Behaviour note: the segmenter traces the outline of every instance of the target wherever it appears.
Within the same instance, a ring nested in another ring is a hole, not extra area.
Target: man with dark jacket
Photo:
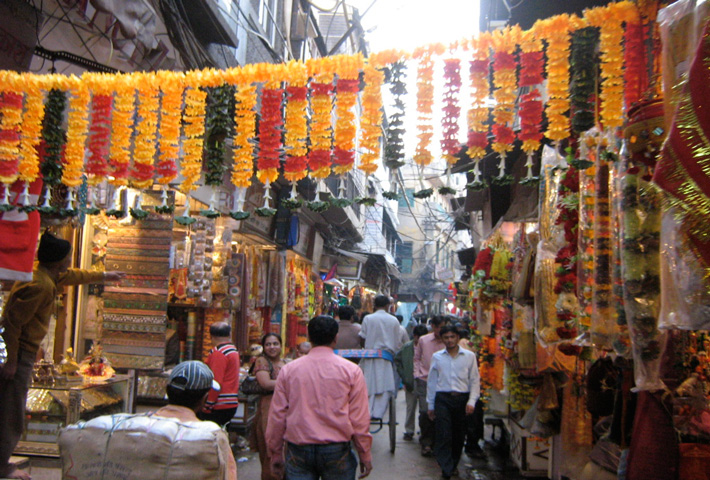
[[[394,362],[405,389],[406,403],[406,412],[404,440],[411,441],[413,438],[415,430],[415,418],[417,410],[417,402],[418,398],[415,392],[414,371],[414,348],[418,344],[420,337],[427,334],[428,330],[426,326],[419,324],[413,328],[413,340],[405,343],[401,350],[396,354]]]

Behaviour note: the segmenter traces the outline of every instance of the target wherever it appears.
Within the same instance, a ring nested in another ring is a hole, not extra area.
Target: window
[[[401,273],[408,274],[412,274],[412,266],[413,242],[403,242],[398,244],[397,245],[397,250],[396,261]]]
[[[276,30],[277,29],[276,24],[278,16],[278,0],[261,0],[259,4],[259,21],[264,31],[272,46],[275,44]]]
[[[414,198],[413,194],[415,189],[410,188],[406,188],[404,194],[400,196],[398,203],[398,207],[402,209],[407,209],[407,202],[409,202],[409,205],[414,205]]]

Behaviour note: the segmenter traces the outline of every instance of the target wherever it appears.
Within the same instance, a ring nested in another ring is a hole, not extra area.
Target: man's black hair
[[[212,337],[229,337],[231,334],[231,327],[228,323],[219,322],[211,325],[209,330]]]
[[[168,403],[172,405],[178,405],[193,410],[197,407],[204,397],[211,389],[193,390],[181,390],[170,385],[168,385],[166,391],[168,398]]]
[[[442,338],[444,334],[452,332],[456,334],[460,339],[461,337],[461,333],[455,326],[448,324],[442,327],[440,331],[440,336],[442,336]]]
[[[348,305],[343,305],[338,308],[338,318],[341,320],[352,320],[355,315],[355,310],[352,306]]]
[[[377,295],[374,300],[374,305],[375,309],[379,309],[387,307],[390,303],[390,297],[386,295]]]
[[[446,319],[442,316],[436,315],[429,320],[430,325],[442,325],[446,323]]]
[[[333,317],[325,315],[318,315],[310,320],[308,324],[308,335],[310,340],[314,347],[321,346],[328,346],[332,344],[336,337],[339,327],[337,322]]]
[[[428,333],[428,329],[425,325],[421,324],[417,324],[414,328],[412,332],[413,336],[418,336],[420,337],[427,334]]]
[[[395,315],[395,316],[399,322],[401,324],[402,324],[404,319],[403,315]]]

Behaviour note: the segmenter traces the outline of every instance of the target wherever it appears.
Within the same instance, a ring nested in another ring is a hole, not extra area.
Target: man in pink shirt
[[[337,480],[354,480],[357,470],[357,461],[350,445],[352,441],[359,457],[361,478],[368,476],[372,469],[371,456],[372,437],[369,433],[370,417],[367,389],[362,372],[358,366],[333,353],[339,325],[331,316],[320,315],[309,321],[308,328],[309,339],[314,346],[308,355],[286,364],[279,374],[270,409],[266,434],[267,445],[272,462],[272,472],[278,476],[286,475],[287,480],[308,480],[322,478]]]
[[[421,454],[424,456],[433,456],[434,431],[434,423],[429,417],[426,406],[427,388],[427,380],[431,362],[434,353],[445,348],[445,346],[439,334],[441,327],[446,323],[446,319],[442,316],[434,316],[429,321],[433,331],[421,337],[415,348],[414,355],[415,394],[419,403],[419,414]]]

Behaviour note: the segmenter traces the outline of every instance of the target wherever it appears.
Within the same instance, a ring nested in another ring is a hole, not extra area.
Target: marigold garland
[[[419,59],[417,70],[417,91],[416,95],[417,103],[417,135],[418,141],[414,158],[415,163],[420,166],[424,167],[430,164],[433,158],[430,148],[431,141],[433,136],[432,115],[432,108],[434,101],[433,70],[434,64],[431,55],[422,55]]]
[[[523,33],[520,38],[520,70],[519,87],[530,87],[529,91],[521,96],[519,108],[520,126],[518,137],[522,142],[522,150],[530,156],[539,148],[542,137],[541,127],[543,108],[540,91],[536,86],[543,82],[543,73],[544,61],[541,43],[533,29]],[[530,173],[532,165],[530,161],[528,173]]]
[[[85,146],[88,130],[89,123],[88,118],[88,108],[91,96],[90,92],[85,84],[76,79],[70,93],[67,135],[67,144],[66,142],[64,165],[62,176],[62,183],[68,187],[75,188],[79,186],[82,182],[84,163]]]
[[[645,76],[645,67],[644,62],[645,58],[644,43],[644,29],[641,23],[632,21],[627,23],[624,39],[624,104],[627,111],[635,104],[639,101],[646,87],[643,77]]]
[[[441,148],[445,159],[449,165],[453,165],[459,159],[455,156],[458,152],[459,148],[458,134],[459,130],[458,120],[460,115],[459,97],[459,93],[461,85],[460,66],[460,60],[456,59],[446,59],[444,62],[444,77],[445,81],[443,99],[442,135]]]
[[[281,111],[281,107],[284,90],[279,88],[265,88],[262,93],[261,118],[258,137],[259,141],[259,153],[257,161],[257,178],[263,183],[273,183],[278,177],[278,172],[281,147],[282,147],[281,136],[281,129],[283,122]]]
[[[161,100],[159,135],[159,159],[156,166],[157,180],[158,184],[167,185],[178,176],[177,161],[179,155],[180,147],[179,143],[180,139],[181,120],[184,86],[184,77],[182,73],[166,72],[158,72],[158,81],[162,95]]]
[[[332,126],[331,119],[333,86],[332,81],[332,74],[321,74],[311,85],[311,104],[312,114],[310,130],[310,139],[311,149],[308,156],[308,164],[312,178],[324,179],[330,175],[331,158]]]
[[[494,51],[493,72],[493,81],[494,89],[493,96],[496,103],[493,112],[494,123],[492,127],[493,138],[492,149],[500,155],[499,172],[499,177],[503,177],[505,170],[505,158],[508,151],[512,150],[515,139],[515,133],[512,128],[516,96],[516,87],[517,81],[516,74],[517,62],[514,54],[520,33],[518,26],[495,31],[492,36],[492,46]]]
[[[489,93],[489,85],[490,61],[489,56],[490,36],[487,32],[482,34],[478,39],[472,40],[471,45],[474,59],[470,62],[469,74],[470,86],[471,106],[467,113],[468,136],[467,141],[467,155],[474,160],[473,181],[474,186],[480,184],[480,176],[479,161],[485,156],[488,143],[488,138],[487,134],[488,128],[487,124],[490,114],[489,108],[486,103]]]
[[[363,151],[358,168],[367,175],[374,173],[377,169],[377,161],[379,158],[381,133],[382,113],[382,100],[381,89],[384,79],[384,75],[371,61],[364,66],[364,80],[365,84],[362,95],[361,133],[360,142],[360,146]]]
[[[111,167],[111,177],[108,182],[117,187],[127,185],[129,172],[131,140],[133,125],[133,118],[135,99],[135,87],[131,76],[116,76],[115,81],[115,92],[111,126],[112,131],[109,162]]]
[[[147,74],[138,77],[137,87],[138,103],[137,111],[139,119],[136,129],[136,135],[134,143],[133,164],[130,174],[132,185],[137,188],[148,188],[153,185],[154,163],[156,148],[155,138],[158,124],[159,100],[159,88],[155,76]]]
[[[18,167],[20,180],[31,183],[37,178],[40,170],[37,148],[41,139],[42,126],[45,108],[43,94],[41,88],[40,83],[36,77],[28,77],[25,89],[26,93],[25,110],[23,117],[21,129],[22,131],[20,141],[20,162]]]
[[[253,173],[253,152],[254,148],[252,142],[256,133],[256,114],[255,109],[257,101],[256,87],[252,85],[239,85],[235,93],[235,133],[233,147],[233,163],[231,179],[234,186],[238,188],[247,188],[250,186]]]
[[[6,184],[11,184],[17,179],[19,174],[20,152],[20,141],[21,137],[20,133],[22,120],[23,98],[22,94],[9,91],[3,91],[0,95],[0,181]]]
[[[308,75],[305,65],[294,62],[289,81],[289,85],[286,89],[287,100],[285,108],[284,133],[284,148],[286,155],[284,166],[284,177],[291,182],[296,182],[306,177],[308,172],[307,167],[307,159],[308,149],[307,145],[308,131],[307,111],[308,107],[308,101],[307,97],[308,91]]]
[[[336,112],[336,122],[334,134],[334,165],[333,169],[334,173],[341,175],[350,171],[354,164],[354,155],[355,141],[357,129],[356,124],[356,117],[352,109],[358,101],[359,81],[356,74],[355,78],[340,77],[337,81]]]
[[[104,181],[110,170],[109,168],[108,157],[110,143],[111,125],[111,114],[113,99],[112,95],[100,94],[95,94],[92,100],[91,113],[91,121],[88,142],[88,149],[89,153],[86,163],[87,182],[91,185],[96,185]]]
[[[207,92],[201,88],[197,87],[195,83],[190,82],[185,93],[185,106],[183,114],[184,129],[183,154],[180,164],[180,170],[184,178],[179,188],[185,195],[197,187],[196,182],[200,179],[205,127],[205,113]]]

